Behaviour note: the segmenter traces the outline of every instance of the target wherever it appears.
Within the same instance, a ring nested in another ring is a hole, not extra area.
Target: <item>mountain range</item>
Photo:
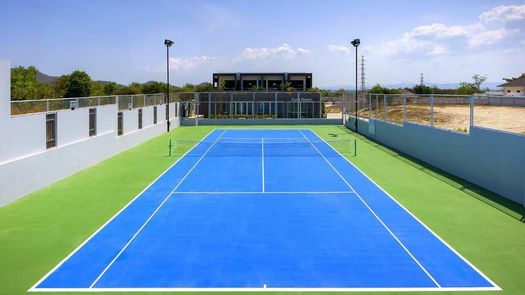
[[[460,83],[438,83],[426,82],[425,85],[432,87],[436,87],[442,89],[457,89]],[[382,87],[389,88],[395,88],[393,89],[402,88],[412,88],[417,84],[406,82],[399,82],[401,83],[387,84],[381,84]],[[491,90],[499,90],[498,86],[506,82],[503,81],[501,82],[484,82],[481,86],[482,90],[483,89],[487,88]],[[353,90],[355,86],[350,83],[346,85],[340,85],[325,87],[319,87],[324,89],[333,90],[344,89],[349,90]],[[366,88],[369,89],[375,85],[368,85],[367,83]]]

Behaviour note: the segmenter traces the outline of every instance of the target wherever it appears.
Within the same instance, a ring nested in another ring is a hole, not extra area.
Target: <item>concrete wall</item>
[[[55,112],[57,116],[57,147],[46,149],[46,114],[42,113],[17,116],[10,116],[10,66],[8,61],[0,60],[0,206],[5,205],[29,193],[33,192],[141,143],[166,132],[165,105],[158,105],[157,110],[157,124],[153,124],[153,106],[143,107],[143,129],[138,130],[138,109],[124,110],[124,132],[123,136],[117,136],[117,115],[119,111],[117,105],[106,105],[97,107],[97,135],[90,137],[88,125],[89,119],[89,108],[81,108],[74,110],[64,110]],[[176,103],[171,103],[170,108],[170,120],[172,128],[180,126],[180,118],[174,116]]]
[[[465,134],[406,122],[402,126],[371,119],[370,121],[360,119],[358,123],[359,132],[364,135],[443,170],[497,193],[525,206],[525,136],[517,134],[472,126],[469,134]],[[355,122],[353,117],[347,121],[347,127],[355,131]]]
[[[503,87],[504,95],[507,96],[525,96],[525,87],[521,86],[517,86],[515,87]]]
[[[181,125],[185,126],[208,125],[311,125],[340,125],[342,121],[341,119],[199,119],[197,123],[196,120],[197,119],[185,118],[181,120]]]

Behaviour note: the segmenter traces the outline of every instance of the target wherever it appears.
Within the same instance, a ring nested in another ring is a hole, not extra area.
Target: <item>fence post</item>
[[[434,96],[432,93],[430,96],[430,126],[433,127],[434,125]]]
[[[212,118],[211,113],[212,108],[211,103],[211,94],[212,93],[208,92],[208,119],[211,119]],[[214,114],[216,111],[216,103],[214,103]],[[215,113],[213,118],[215,118],[216,114]]]
[[[255,119],[256,117],[257,119],[257,112],[255,110],[255,92],[252,92],[252,111],[251,118]],[[259,82],[256,83],[259,84]],[[259,81],[258,79],[257,81]]]
[[[296,97],[297,105],[297,118],[300,119],[301,117],[301,108],[300,97],[300,93],[297,93],[297,99]]]
[[[406,106],[407,100],[406,93],[404,93],[403,96],[403,122],[406,122],[407,121],[407,117]]]
[[[147,104],[146,94],[144,94],[143,97],[143,105],[144,107],[148,105]]]
[[[373,95],[369,93],[367,94],[368,96],[369,104],[368,108],[369,110],[368,117],[371,118],[371,113],[372,109],[371,102],[372,102],[371,95]]]
[[[386,94],[383,94],[384,106],[384,120],[385,122],[388,121],[387,118],[387,103]]]
[[[319,117],[321,120],[322,116],[322,98],[323,100],[321,93],[319,93]],[[342,123],[345,124],[345,122]]]
[[[277,100],[278,102],[277,92],[274,93],[275,99],[275,104],[274,108],[275,118],[277,118],[278,105],[276,104],[278,104]]]
[[[474,95],[470,95],[469,99],[470,107],[470,122],[469,126],[471,127],[474,126]]]

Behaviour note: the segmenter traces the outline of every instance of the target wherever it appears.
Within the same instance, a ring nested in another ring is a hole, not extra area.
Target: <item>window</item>
[[[89,136],[96,136],[97,132],[96,127],[97,127],[96,114],[96,108],[92,108],[90,109],[89,110]]]
[[[169,119],[169,104],[166,104],[165,117],[167,122]]]
[[[154,106],[153,111],[153,120],[154,122],[152,123],[157,124],[157,108],[158,107]]]
[[[510,90],[507,90],[507,93],[510,93]]]
[[[520,90],[517,90],[517,93],[520,93]]]
[[[118,112],[117,123],[117,134],[118,136],[123,135],[123,114],[122,112]]]
[[[48,148],[56,147],[56,130],[57,132],[56,125],[56,118],[57,120],[56,113],[52,114],[47,114],[46,117],[46,148],[50,149]]]
[[[142,129],[142,111],[144,110],[140,109],[138,111],[138,129]]]

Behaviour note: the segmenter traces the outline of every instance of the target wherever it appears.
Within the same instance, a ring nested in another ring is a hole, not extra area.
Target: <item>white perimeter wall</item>
[[[153,106],[143,107],[143,128],[138,130],[138,109],[122,111],[124,119],[124,132],[123,136],[117,136],[117,105],[108,105],[97,107],[97,135],[89,138],[89,108],[84,108],[72,110],[57,111],[57,147],[46,149],[46,124],[45,113],[25,115],[10,117],[10,66],[8,61],[0,59],[0,206],[5,205],[29,193],[33,192],[141,143],[166,132],[165,105],[157,105],[157,124],[153,124]],[[176,103],[170,103],[170,116],[171,128],[179,127],[180,118],[175,116]]]

